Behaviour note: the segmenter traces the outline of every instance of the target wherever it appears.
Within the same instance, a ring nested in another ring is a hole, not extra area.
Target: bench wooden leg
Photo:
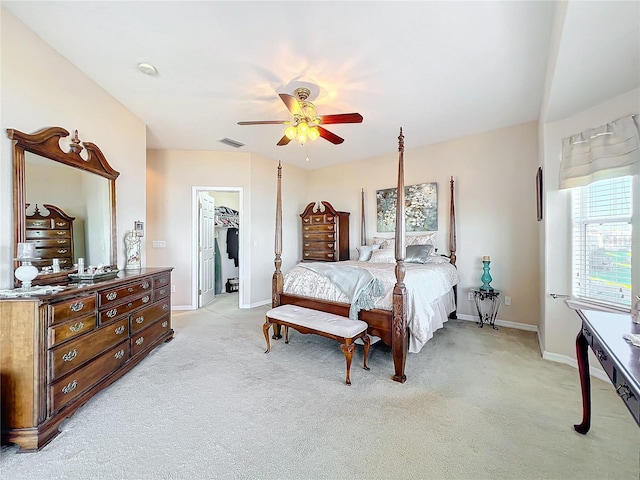
[[[368,355],[369,357],[370,343],[370,338],[368,334],[366,334],[362,337],[364,344],[364,364],[363,368],[368,371],[371,369],[367,366]]]
[[[288,344],[289,342],[289,327],[285,325],[284,327],[285,335],[285,343]],[[282,338],[281,335],[280,338]]]
[[[353,353],[355,349],[355,344],[351,343],[352,344],[341,344],[341,349],[345,356],[346,360],[346,379],[345,383],[348,385],[351,385],[350,374],[351,365],[353,356]]]
[[[263,331],[265,338],[267,346],[265,353],[269,353],[270,351],[269,329],[271,327],[272,323],[271,323],[269,318],[267,317],[265,322],[263,326]]]

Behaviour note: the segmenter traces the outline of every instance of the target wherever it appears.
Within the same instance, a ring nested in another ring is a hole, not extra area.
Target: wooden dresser
[[[0,299],[0,350],[2,442],[19,444],[21,451],[39,450],[59,433],[58,426],[94,395],[126,373],[156,347],[172,338],[170,289],[172,268],[149,268],[136,271],[119,272],[119,278],[89,285],[70,285],[58,293],[27,298]]]
[[[337,212],[329,202],[324,201],[309,203],[301,215],[302,223],[302,261],[336,261],[349,260],[349,212]]]
[[[34,214],[26,216],[26,241],[35,244],[35,252],[36,258],[32,261],[33,265],[39,268],[52,265],[54,258],[58,258],[61,269],[71,268],[74,262],[73,239],[73,222],[75,218],[69,216],[58,207],[48,204],[42,204],[49,211],[49,215],[43,215],[36,204]]]

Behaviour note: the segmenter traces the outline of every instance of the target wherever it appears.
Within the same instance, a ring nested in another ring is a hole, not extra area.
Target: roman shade
[[[584,186],[596,181],[614,178],[629,175],[640,174],[640,139],[638,123],[638,115],[630,115],[614,121],[569,137],[563,140],[561,165],[560,170],[560,189]]]

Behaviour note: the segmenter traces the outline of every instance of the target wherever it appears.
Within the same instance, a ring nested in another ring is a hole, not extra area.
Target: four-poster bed
[[[395,372],[393,379],[401,383],[406,382],[405,367],[408,345],[409,330],[413,329],[412,341],[415,346],[413,336],[422,337],[413,351],[418,351],[421,347],[446,320],[447,313],[455,319],[457,274],[455,270],[456,246],[454,195],[454,182],[452,177],[450,184],[450,208],[449,255],[434,257],[430,265],[406,264],[404,161],[404,138],[401,128],[399,137],[396,217],[394,246],[395,252],[395,268],[385,273],[379,264],[373,265],[352,261],[335,263],[349,265],[355,264],[367,269],[377,276],[378,272],[386,276],[387,284],[392,291],[387,292],[385,301],[380,300],[373,309],[359,311],[358,318],[368,324],[368,334],[379,338],[387,345],[391,346]],[[282,236],[281,164],[278,168],[275,243],[275,270],[272,281],[272,306],[291,304],[348,317],[351,305],[348,299],[334,296],[325,296],[299,292],[289,287],[281,270]],[[423,270],[429,270],[428,275],[445,277],[439,285],[417,284],[417,278],[424,274]],[[418,324],[422,320],[413,317],[435,316],[435,325],[428,319],[426,326]],[[364,204],[362,200],[362,244],[365,245]],[[307,285],[321,283],[319,277],[306,281]],[[278,328],[274,328],[274,340],[282,337]],[[304,270],[297,266],[294,270]],[[409,282],[405,285],[405,276]]]

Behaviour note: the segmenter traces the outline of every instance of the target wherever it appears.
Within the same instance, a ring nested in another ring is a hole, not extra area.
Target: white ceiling
[[[407,149],[534,120],[541,110],[556,3],[543,1],[326,2],[129,1],[1,1],[2,5],[147,124],[147,148],[252,152],[305,168],[315,168],[395,152],[399,127],[404,127]],[[595,103],[640,86],[640,2],[569,2],[558,57],[562,62],[553,77],[548,118],[557,120]],[[288,120],[288,111],[277,94],[290,93],[300,81],[318,85],[314,101],[319,114],[359,112],[365,117],[362,124],[330,125],[325,128],[346,139],[340,146],[319,139],[302,147],[294,142],[282,147],[275,146],[283,133],[282,125],[238,126],[240,120]],[[135,68],[140,61],[153,64],[160,72],[154,77],[144,75]],[[220,143],[224,136],[247,144],[238,150]]]

